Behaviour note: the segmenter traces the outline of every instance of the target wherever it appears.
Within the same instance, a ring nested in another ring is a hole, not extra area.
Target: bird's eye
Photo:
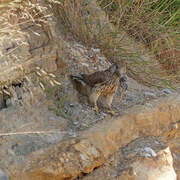
[[[124,82],[127,81],[127,77],[125,76],[124,76],[120,78],[120,82]]]

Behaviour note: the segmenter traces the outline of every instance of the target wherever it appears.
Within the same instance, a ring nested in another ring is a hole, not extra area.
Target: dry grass
[[[166,13],[167,9],[173,4],[168,1],[165,2],[161,1],[147,1],[143,0],[139,1],[132,0],[128,1],[124,0],[98,0],[97,2],[102,9],[108,16],[110,21],[114,26],[113,31],[110,27],[110,25],[106,19],[100,19],[102,13],[96,14],[92,7],[91,3],[96,1],[89,1],[85,2],[81,0],[74,1],[70,0],[63,1],[59,1],[56,11],[58,14],[62,24],[64,24],[66,30],[70,31],[81,41],[90,46],[99,46],[103,52],[110,61],[122,60],[126,62],[131,76],[148,85],[151,85],[159,87],[167,87],[171,88],[176,82],[179,82],[179,59],[178,40],[179,28],[176,22],[177,17]],[[126,34],[123,38],[123,32],[127,33],[133,40],[137,43],[137,50],[132,49],[130,42],[126,41]],[[142,58],[144,54],[150,54],[150,60],[145,60]],[[95,4],[94,9],[98,7]],[[169,55],[167,57],[166,55],[168,51]],[[174,31],[172,27],[176,27]],[[140,42],[141,46],[138,46]]]
[[[16,56],[16,50],[22,51],[21,47],[25,46],[29,46],[26,38],[28,34],[21,30],[30,26],[37,26],[43,29],[46,24],[48,23],[47,18],[53,16],[48,11],[48,6],[39,3],[35,0],[4,0],[0,2],[0,38],[1,36],[0,43],[0,47],[2,47],[0,51],[0,65],[2,69],[4,64],[8,67],[14,67],[14,69],[18,69],[19,65],[22,68],[18,70],[24,72],[25,72],[24,68],[21,64],[22,62],[27,60],[23,57],[17,56],[22,53],[20,53]],[[38,82],[40,87],[44,90],[45,88],[42,82],[48,83],[52,86],[56,86],[61,84],[56,80],[55,74],[45,72],[42,68],[37,67],[32,73],[36,74],[36,78],[33,78]],[[6,82],[0,82],[0,93],[5,95],[12,96],[11,92],[9,90],[10,84],[6,85]],[[22,74],[25,76],[20,79],[16,79],[14,83],[20,83],[23,81],[27,81],[26,85],[24,84],[25,88],[29,91],[28,83],[31,85],[33,80],[30,80],[26,74]],[[13,46],[11,50],[6,51],[2,50],[7,41],[12,42]],[[33,32],[35,35],[40,36],[37,32]],[[1,76],[5,76],[4,75],[1,71]],[[6,73],[6,71],[3,72]]]
[[[161,1],[163,0],[155,1],[144,0],[138,1],[132,0],[128,1],[120,0],[99,0],[98,3],[106,12],[108,14],[111,21],[118,29],[122,29],[127,32],[130,36],[138,42],[143,43],[146,48],[151,52],[166,71],[169,76],[166,78],[168,79],[172,78],[172,80],[179,80],[180,62],[179,37],[180,23],[179,25],[180,15],[180,2],[177,0],[167,1],[169,0]],[[174,78],[170,77],[173,76]]]
[[[100,0],[96,1],[70,0],[47,0],[47,6],[42,6],[35,0],[27,0],[23,1],[19,0],[5,0],[0,3],[1,16],[0,17],[0,32],[1,40],[7,38],[7,35],[15,38],[20,46],[23,42],[18,40],[19,36],[22,32],[19,31],[19,26],[32,23],[42,27],[46,23],[47,19],[52,14],[46,14],[47,7],[52,10],[52,12],[56,14],[63,25],[64,30],[72,32],[76,37],[79,40],[83,42],[88,46],[93,46],[101,48],[102,51],[110,61],[115,61],[119,60],[127,62],[130,75],[146,84],[161,87],[171,87],[175,82],[179,82],[179,72],[180,60],[179,43],[179,26],[178,24],[179,12],[178,8],[180,4],[174,4],[177,0],[167,1],[169,0],[162,1],[138,0],[132,0],[128,1],[124,0]],[[131,40],[127,39],[127,35],[124,32],[128,34],[138,45],[135,49],[131,47]],[[143,58],[145,54],[149,54],[149,60]],[[7,56],[7,54],[1,54],[1,56]],[[103,11],[99,11],[100,6]],[[108,15],[107,19],[104,13]],[[5,9],[7,13],[3,13]],[[38,35],[36,31],[34,33]],[[161,66],[158,65],[159,62]]]
[[[78,1],[69,0],[67,1],[51,1],[53,9],[53,10],[59,18],[60,22],[66,26],[63,27],[67,29],[66,30],[73,32],[76,37],[80,37],[81,40],[88,45],[90,45],[93,43],[97,42],[97,36],[98,32],[93,31],[92,27],[93,25],[93,19],[94,17],[90,15],[86,16],[88,12],[88,10],[86,7],[86,5],[83,5],[83,2],[78,0]]]

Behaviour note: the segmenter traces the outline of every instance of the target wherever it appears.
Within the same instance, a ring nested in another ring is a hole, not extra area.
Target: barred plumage
[[[126,72],[126,67],[124,66],[119,66],[116,64],[114,64],[104,71],[101,71],[95,72],[91,74],[81,74],[77,76],[73,75],[71,75],[71,79],[73,80],[75,87],[80,93],[89,97],[89,101],[92,105],[96,111],[98,111],[97,102],[99,96],[103,96],[105,106],[107,107],[112,114],[115,114],[111,107],[112,101],[114,96],[117,91],[119,86],[125,91],[127,90],[127,86],[126,81],[127,81]]]

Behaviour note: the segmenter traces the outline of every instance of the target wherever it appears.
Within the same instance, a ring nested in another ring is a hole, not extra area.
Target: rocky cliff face
[[[136,179],[140,180],[149,179],[176,179],[176,175],[172,165],[172,156],[170,151],[168,147],[161,141],[155,137],[147,136],[149,137],[144,137],[138,138],[120,149],[107,160],[103,166],[97,169],[93,173],[81,178],[86,180],[97,179],[100,177],[104,179],[123,179],[121,180],[130,179]]]
[[[180,176],[180,162],[179,155],[180,151],[179,142],[179,132],[180,125],[179,121],[180,113],[180,98],[178,94],[173,94],[169,95],[157,89],[144,86],[129,77],[128,82],[129,88],[127,93],[123,100],[119,101],[121,93],[119,89],[113,101],[113,107],[117,113],[117,117],[112,116],[104,110],[100,100],[99,105],[102,108],[98,114],[94,112],[87,102],[87,98],[78,94],[74,89],[69,78],[69,74],[88,73],[108,68],[110,63],[98,48],[91,48],[79,42],[70,32],[66,32],[57,11],[50,8],[53,5],[44,0],[36,2],[35,10],[29,13],[33,17],[35,17],[33,13],[38,12],[38,21],[29,20],[25,23],[22,14],[18,11],[15,17],[7,17],[7,13],[2,13],[3,17],[8,19],[7,28],[11,27],[11,31],[6,32],[2,31],[2,37],[0,41],[0,83],[1,87],[0,102],[0,142],[1,146],[0,151],[0,177],[19,180],[50,179],[75,179],[80,176],[83,179],[117,179],[176,179],[176,173]],[[96,5],[95,1],[91,1],[89,10],[94,12],[96,19],[94,19],[94,26],[99,21],[98,16],[104,24],[109,23],[104,13]],[[78,24],[71,22],[73,28],[77,28]],[[111,26],[109,25],[106,31],[111,31]],[[85,175],[93,171],[92,175]],[[44,7],[40,11],[38,7]],[[30,8],[27,4],[25,8]]]

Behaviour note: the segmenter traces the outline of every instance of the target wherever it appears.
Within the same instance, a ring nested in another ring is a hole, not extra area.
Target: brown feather
[[[78,85],[78,88],[77,88],[80,93],[85,94],[88,96],[89,96],[89,101],[94,107],[97,112],[98,107],[97,106],[97,101],[100,95],[101,96],[105,97],[105,103],[110,110],[111,111],[112,111],[111,106],[111,102],[112,104],[113,97],[117,91],[119,84],[125,83],[125,85],[126,85],[126,79],[127,81],[126,74],[126,68],[123,66],[119,67],[118,65],[114,64],[107,69],[103,71],[98,71],[91,74],[82,74],[78,76],[71,76],[72,80],[76,82],[76,85]],[[126,86],[125,86],[125,88],[128,87]],[[81,93],[84,92],[86,93]]]

